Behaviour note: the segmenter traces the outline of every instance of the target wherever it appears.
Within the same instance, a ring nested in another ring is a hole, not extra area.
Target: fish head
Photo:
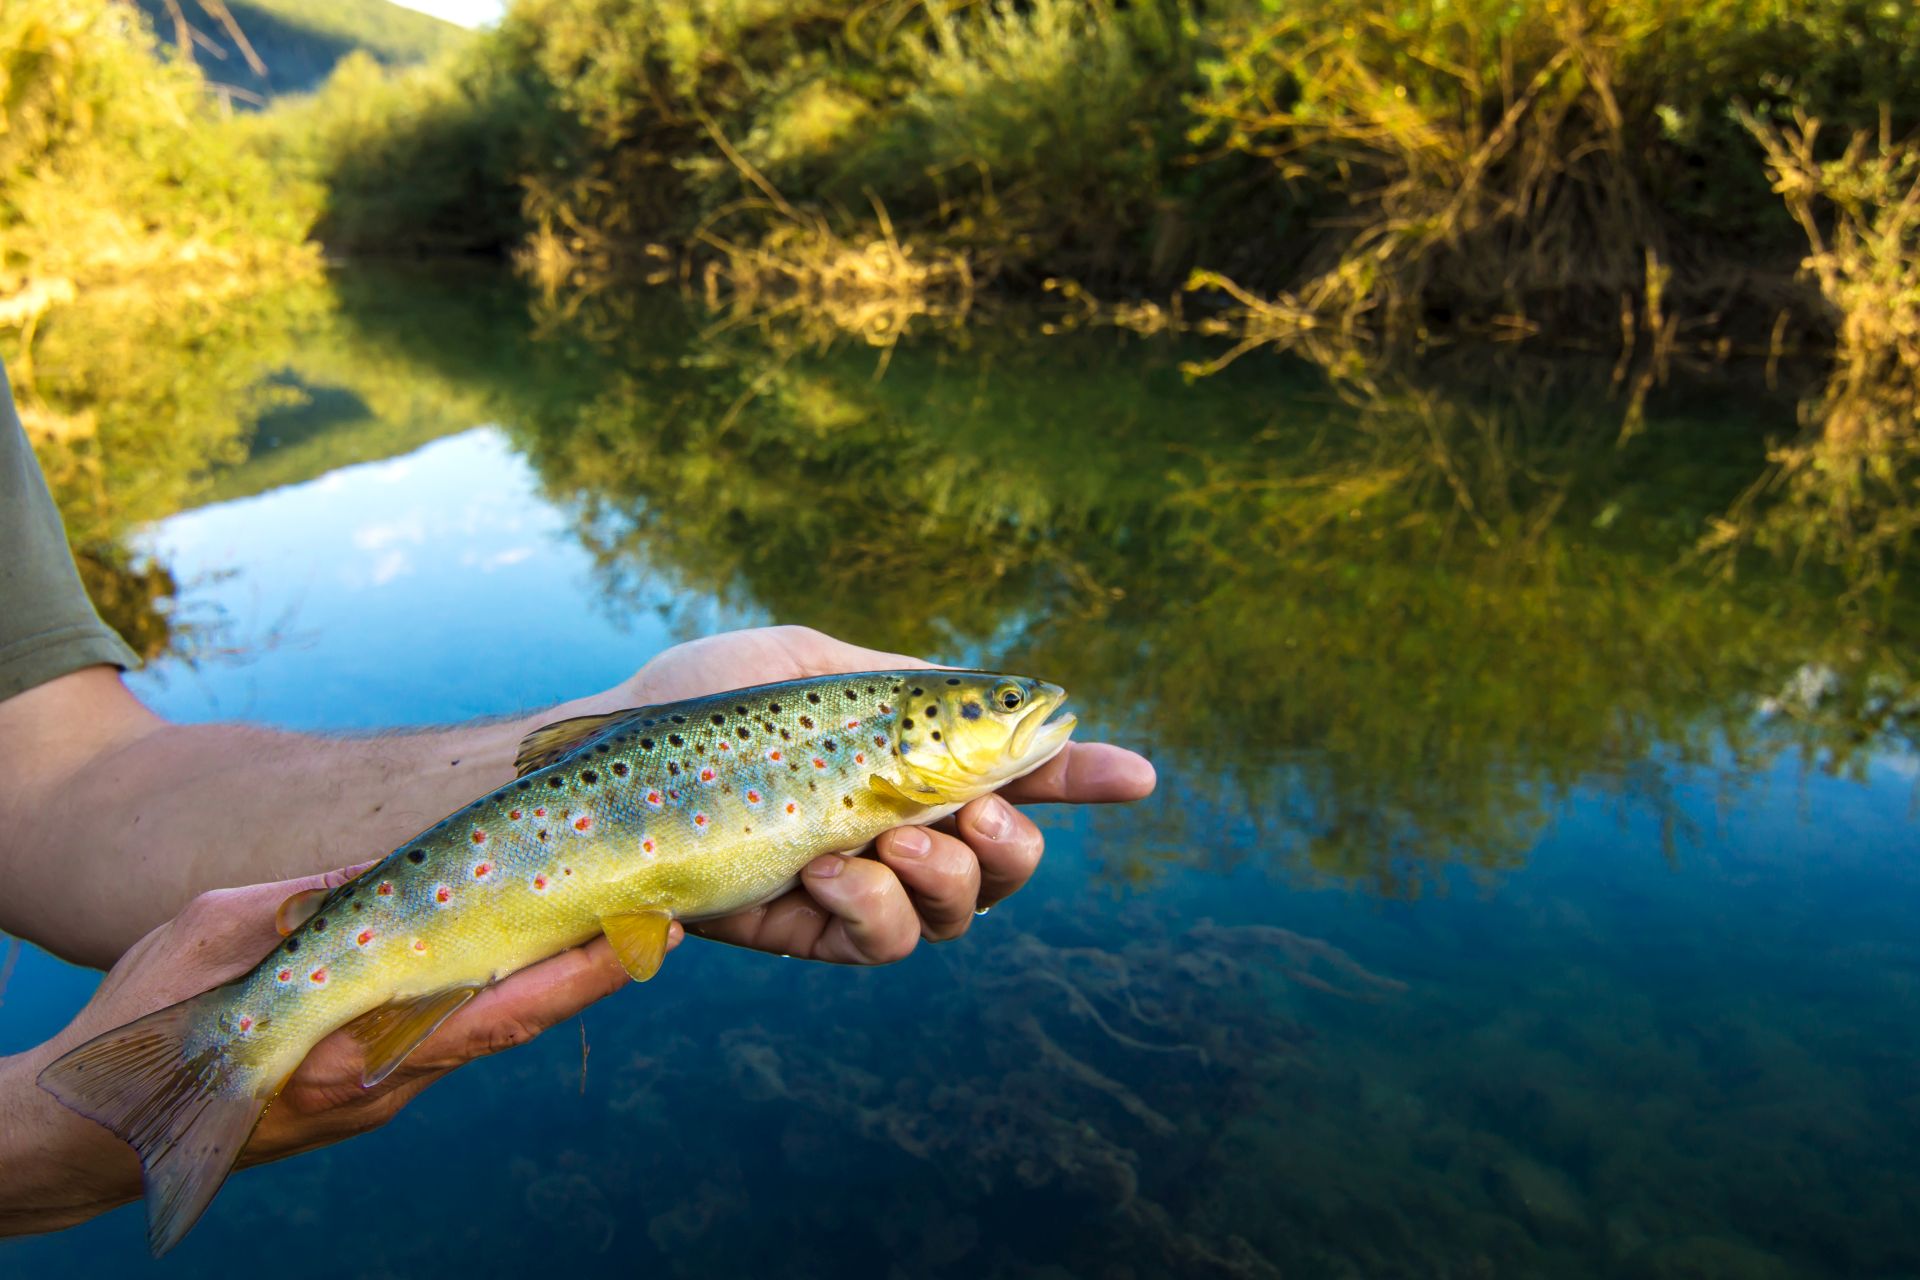
[[[1076,723],[1075,716],[1059,712],[1068,695],[1060,686],[1029,677],[979,672],[946,672],[926,671],[922,694],[903,707],[894,727],[899,766],[911,791],[938,794],[945,802],[958,803],[989,792],[1039,767],[1065,747]]]

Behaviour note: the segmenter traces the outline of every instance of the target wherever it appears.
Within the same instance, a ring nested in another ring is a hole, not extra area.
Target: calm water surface
[[[1836,584],[1760,563],[1731,576],[1676,564],[1750,480],[1794,405],[1740,370],[1657,391],[1630,432],[1604,369],[1507,367],[1486,359],[1338,382],[1307,362],[1258,355],[1194,383],[1178,368],[1197,352],[1108,333],[1049,335],[1019,318],[894,349],[727,327],[664,302],[555,318],[491,283],[350,277],[264,328],[255,365],[216,370],[232,432],[160,508],[116,531],[127,560],[171,575],[143,621],[163,637],[132,685],[163,714],[346,732],[515,711],[607,686],[678,638],[771,620],[809,622],[864,643],[1034,670],[1071,687],[1086,729],[1153,755],[1163,791],[1133,810],[1045,813],[1050,855],[1033,887],[952,943],[877,972],[833,969],[691,944],[662,973],[529,1047],[459,1072],[377,1135],[237,1177],[174,1256],[148,1264],[136,1207],[60,1235],[0,1245],[0,1274],[206,1274],[240,1265],[292,1276],[580,1275],[1901,1277],[1920,1275],[1920,880],[1913,684],[1899,598],[1862,623]],[[96,979],[25,948],[0,996],[0,1052],[54,1033]]]

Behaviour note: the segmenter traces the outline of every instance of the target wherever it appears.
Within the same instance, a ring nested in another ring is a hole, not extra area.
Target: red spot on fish
[[[762,798],[760,793],[756,790],[750,789],[746,793],[746,798],[749,804],[759,804]]]
[[[291,981],[294,972],[289,968],[282,968],[276,975],[278,981],[283,983]]]
[[[471,841],[476,845],[484,844],[488,838],[487,834],[484,830],[476,829],[471,834]]]
[[[827,767],[827,763],[823,758],[815,757],[811,760],[814,768],[823,770]]]
[[[645,803],[651,807],[658,809],[663,805],[664,799],[660,792],[656,790],[649,790],[646,795],[645,799]]]
[[[885,735],[875,735],[873,744],[877,747],[884,747],[887,741]]]
[[[704,828],[708,823],[709,819],[704,813],[696,813],[693,818],[694,823],[698,827]]]
[[[772,748],[767,753],[767,759],[774,762],[778,762],[782,760],[783,756],[781,750],[777,748]]]
[[[375,933],[371,928],[361,931],[356,937],[356,944],[364,947],[375,937]]]
[[[700,781],[704,784],[710,784],[714,782],[716,778],[716,773],[712,768],[706,767],[701,770],[699,776]]]
[[[533,811],[536,818],[544,818],[547,814],[547,810],[543,807],[539,807]]]
[[[421,939],[414,939],[411,944],[413,950],[417,953],[424,953],[427,949],[427,943]]]
[[[594,823],[591,815],[583,815],[573,820],[572,826],[578,831],[583,832],[588,831]]]
[[[730,744],[724,741],[722,741],[717,744],[717,749],[723,752],[731,750]]]
[[[856,753],[854,758],[857,765],[864,765],[866,761],[865,752]]]
[[[317,985],[325,985],[329,979],[329,974],[325,966],[314,970],[308,975],[311,982]]]
[[[476,879],[483,879],[492,873],[494,868],[491,862],[484,861],[474,865],[473,874]]]
[[[849,718],[845,723],[845,727],[850,730],[859,727],[861,721],[857,718]]]
[[[548,886],[548,878],[544,875],[536,875],[533,880],[533,888],[537,891],[545,891]]]
[[[785,806],[785,811],[790,815],[797,813],[797,804],[792,801],[788,801]]]
[[[643,852],[650,855],[654,853],[656,849],[655,841],[649,837],[642,840],[641,845]]]
[[[248,1016],[242,1016],[239,1020],[238,1024],[239,1030],[243,1033],[249,1032],[252,1028],[254,1024],[254,1020]]]
[[[522,819],[523,815],[522,811],[518,808],[510,810],[509,816],[511,820],[517,821]]]
[[[391,896],[393,893],[393,886],[391,882],[381,882],[376,889],[377,896]]]
[[[436,902],[443,905],[449,903],[451,896],[451,890],[449,886],[445,885],[438,885],[435,890],[435,898]]]

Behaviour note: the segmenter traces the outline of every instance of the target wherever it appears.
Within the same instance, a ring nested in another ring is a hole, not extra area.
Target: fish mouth
[[[1069,695],[1059,686],[1042,683],[1034,691],[1032,708],[1017,723],[1009,744],[1009,754],[1017,761],[1040,763],[1057,753],[1065,744],[1077,723],[1077,717],[1061,710]]]

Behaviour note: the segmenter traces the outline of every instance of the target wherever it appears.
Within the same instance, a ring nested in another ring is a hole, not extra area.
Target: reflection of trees
[[[1061,675],[1088,706],[1181,758],[1184,805],[1168,807],[1114,875],[1151,875],[1143,845],[1184,846],[1209,859],[1232,857],[1208,826],[1227,812],[1258,814],[1259,840],[1317,871],[1405,893],[1454,860],[1493,870],[1522,860],[1559,796],[1576,784],[1640,787],[1639,763],[1660,746],[1697,756],[1722,739],[1755,756],[1789,745],[1828,755],[1853,749],[1831,714],[1755,720],[1754,708],[1808,662],[1844,672],[1837,696],[1884,700],[1885,638],[1836,632],[1832,590],[1772,571],[1729,585],[1690,571],[1685,553],[1764,463],[1760,422],[1790,420],[1791,406],[1726,376],[1709,386],[1656,391],[1631,419],[1601,368],[1429,370],[1327,380],[1278,360],[1186,386],[1171,374],[1179,351],[1085,336],[1034,342],[1016,329],[896,348],[878,379],[873,353],[733,332],[694,342],[647,326],[598,347],[606,368],[591,398],[533,403],[514,428],[554,496],[570,506],[612,589],[639,566],[668,570],[685,587],[893,647],[971,652]]]
[[[595,557],[605,595],[633,607],[648,580],[886,646],[1026,666],[1063,678],[1098,719],[1176,757],[1169,802],[1126,815],[1124,836],[1099,846],[1115,879],[1151,879],[1159,859],[1265,858],[1395,892],[1414,892],[1451,862],[1497,871],[1523,860],[1559,796],[1575,784],[1646,796],[1655,751],[1701,755],[1722,740],[1751,760],[1792,749],[1829,768],[1856,768],[1890,733],[1911,740],[1920,699],[1897,651],[1912,611],[1884,572],[1871,617],[1845,607],[1848,578],[1806,579],[1756,557],[1732,580],[1694,571],[1687,554],[1765,466],[1763,436],[1793,408],[1731,376],[1655,390],[1629,414],[1601,367],[1490,365],[1480,356],[1392,372],[1347,359],[1335,379],[1288,357],[1255,356],[1191,385],[1177,371],[1189,348],[1104,332],[1045,337],[1019,318],[875,351],[781,331],[699,330],[678,304],[603,297],[531,323],[521,297],[477,282],[360,274],[189,326],[67,315],[43,332],[23,402],[102,607],[150,653],[168,645],[170,577],[126,555],[127,529],[210,495],[234,496],[402,450],[479,421],[503,421]]]

